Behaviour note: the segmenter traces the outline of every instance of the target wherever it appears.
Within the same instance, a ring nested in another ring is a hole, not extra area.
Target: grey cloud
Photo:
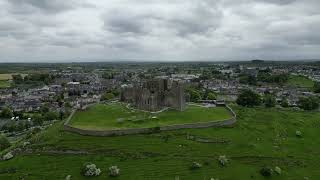
[[[10,11],[14,13],[23,14],[29,14],[34,12],[35,11],[40,11],[46,13],[57,13],[76,8],[79,4],[79,1],[69,0],[65,1],[59,0],[8,0],[9,4],[11,5],[10,7]]]
[[[295,2],[298,0],[258,0],[258,1],[266,3],[269,3],[283,5],[287,5]]]
[[[125,11],[120,9],[108,12],[103,16],[104,24],[104,28],[115,33],[122,33],[141,34],[150,34],[151,32],[160,28],[164,29],[168,29],[170,31],[175,31],[178,35],[183,36],[191,34],[198,34],[205,33],[211,29],[216,29],[220,24],[222,17],[222,12],[215,6],[210,6],[206,3],[197,3],[191,4],[194,6],[185,7],[181,4],[177,3],[174,11],[161,12],[161,9],[157,9],[156,5],[154,9],[143,12],[139,9],[135,10],[131,10]]]
[[[281,58],[289,59],[298,57],[313,58],[320,58],[320,37],[317,33],[320,29],[320,15],[319,11],[320,1],[316,0],[307,0],[303,1],[293,0],[205,0],[201,1],[187,0],[143,0],[139,1],[125,0],[110,0],[106,1],[94,0],[0,0],[1,15],[0,24],[0,57],[11,60],[30,59],[39,57],[53,59],[80,57],[84,59],[92,57],[103,59],[121,58],[144,59],[154,58],[162,60],[169,59],[175,60],[194,59],[213,59],[221,60],[262,58],[260,59]]]
[[[9,19],[3,19],[1,20],[0,21],[0,36],[4,37],[17,38],[21,39],[34,34],[37,30],[37,28],[26,22]]]

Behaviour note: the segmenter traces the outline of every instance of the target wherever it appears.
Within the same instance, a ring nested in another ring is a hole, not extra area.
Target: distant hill
[[[251,60],[252,63],[264,63],[266,61],[262,60]]]

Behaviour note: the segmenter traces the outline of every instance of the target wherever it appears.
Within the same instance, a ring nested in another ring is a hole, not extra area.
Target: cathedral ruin
[[[185,109],[186,105],[184,92],[184,88],[183,84],[177,81],[173,81],[169,79],[152,79],[154,80],[149,80],[141,84],[142,85],[126,86],[122,87],[121,96],[120,101],[131,103],[134,106],[139,109],[150,111],[158,111],[166,107],[169,107],[181,111]]]

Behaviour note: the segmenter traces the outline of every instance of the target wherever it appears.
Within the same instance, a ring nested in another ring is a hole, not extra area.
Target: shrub
[[[31,144],[31,143],[27,141],[23,143],[23,147],[25,147]]]
[[[275,107],[276,103],[276,100],[274,96],[270,94],[266,94],[268,95],[265,95],[264,100],[263,100],[266,107],[270,108],[271,107]]]
[[[71,177],[71,175],[67,175],[65,178],[65,180],[71,180],[72,175]]]
[[[102,171],[98,168],[97,168],[95,164],[90,163],[86,163],[82,166],[81,170],[81,174],[84,176],[99,176],[101,172]]]
[[[0,113],[0,117],[7,118],[11,118],[13,115],[12,110],[8,107],[4,107],[2,111]]]
[[[296,133],[295,131],[297,137],[302,137],[302,132],[297,130],[296,129]]]
[[[114,177],[121,175],[120,174],[120,169],[116,166],[113,166],[109,167],[109,176]]]
[[[260,171],[260,173],[262,176],[269,177],[272,175],[273,170],[269,167],[263,167]]]
[[[289,104],[287,99],[286,98],[282,98],[281,102],[281,106],[287,108],[285,107],[289,107]]]
[[[101,100],[110,100],[114,98],[116,96],[112,93],[107,92],[105,93],[101,96]]]
[[[153,127],[152,130],[153,133],[157,133],[161,132],[161,131],[160,127],[156,126],[158,127]]]
[[[220,164],[220,165],[225,166],[229,161],[225,155],[221,155],[223,156],[219,156],[218,160]]]
[[[0,135],[0,151],[1,151],[9,147],[10,145],[10,143],[6,137],[2,135]]]
[[[9,152],[3,156],[3,160],[8,160],[13,158],[14,157],[12,153],[10,152]]]
[[[48,112],[43,115],[43,119],[46,121],[57,120],[59,117],[57,113],[52,111],[50,111]]]
[[[202,166],[200,163],[196,162],[192,162],[190,169],[192,170],[201,168]]]
[[[319,99],[316,97],[300,97],[298,102],[298,106],[302,109],[307,110],[315,110],[319,108]]]
[[[281,168],[277,166],[276,166],[274,170],[279,176],[282,172]]]

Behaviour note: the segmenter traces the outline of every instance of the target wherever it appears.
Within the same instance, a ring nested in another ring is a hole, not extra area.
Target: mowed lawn
[[[89,179],[147,180],[209,180],[214,177],[223,180],[247,180],[251,179],[258,180],[301,180],[305,179],[316,180],[320,177],[319,165],[320,161],[320,112],[298,112],[287,110],[260,108],[252,108],[232,107],[237,114],[238,120],[234,127],[222,128],[188,129],[169,131],[159,133],[109,137],[101,137],[83,136],[62,130],[62,122],[59,122],[29,139],[31,145],[27,147],[28,151],[19,155],[8,161],[0,161],[0,179],[43,179],[50,180],[63,179],[68,175],[72,175],[72,179],[82,180]],[[86,178],[80,175],[80,168],[85,161],[95,163],[103,172],[99,177]],[[273,167],[278,166],[283,170],[281,175],[274,174],[269,178],[265,178],[258,173],[263,166]],[[116,178],[109,177],[106,169],[113,165],[118,165],[121,175]],[[187,138],[188,134],[205,139],[216,140],[217,142],[208,143],[194,141]],[[224,167],[220,166],[217,159],[221,155],[225,155],[230,161],[228,165]],[[191,170],[190,167],[193,161],[203,164],[200,169]],[[296,130],[302,131],[302,138],[295,135]]]
[[[287,85],[297,87],[305,88],[309,88],[309,89],[313,88],[314,84],[314,82],[310,79],[309,78],[304,76],[290,75],[288,80]]]
[[[202,107],[194,105],[188,105],[185,111],[168,110],[160,113],[154,114],[137,110],[131,110],[125,107],[125,105],[118,103],[114,103],[112,104],[98,104],[90,107],[84,111],[77,111],[70,121],[71,126],[83,129],[103,130],[116,129],[136,128],[149,127],[156,127],[168,125],[191,123],[214,121],[223,120],[227,119],[231,117],[227,110],[223,107],[216,107],[210,108]]]

